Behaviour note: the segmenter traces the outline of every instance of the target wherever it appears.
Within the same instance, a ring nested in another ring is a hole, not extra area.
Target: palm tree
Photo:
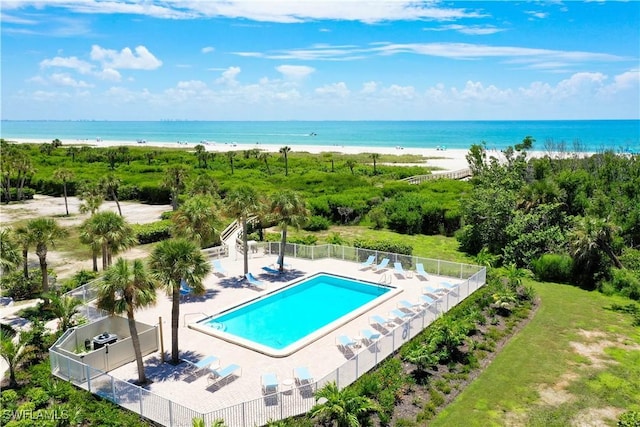
[[[234,173],[234,159],[236,155],[236,152],[234,151],[230,151],[226,153],[230,164],[231,171],[231,175],[235,174]]]
[[[173,215],[171,219],[173,223],[173,229],[175,236],[194,240],[202,247],[213,240],[217,233],[216,227],[217,219],[217,213],[214,200],[211,196],[205,195],[197,195],[188,199]]]
[[[156,286],[155,282],[147,271],[142,261],[138,259],[131,262],[119,257],[115,264],[107,270],[98,290],[97,306],[113,314],[126,313],[138,370],[138,384],[145,384],[147,381],[144,369],[140,344],[134,313],[138,309],[154,305],[156,301]]]
[[[22,253],[23,269],[23,275],[25,279],[28,278],[28,252],[30,248],[33,243],[32,236],[26,227],[22,226],[15,230],[14,234],[16,241],[21,248]]]
[[[79,229],[79,238],[81,243],[89,246],[91,250],[92,256],[92,271],[98,272],[98,265],[97,261],[98,255],[102,247],[100,240],[96,238],[96,233],[94,229],[95,223],[88,219],[82,223]]]
[[[50,300],[50,309],[59,320],[58,331],[63,332],[73,326],[74,326],[72,319],[75,314],[79,313],[78,307],[83,304],[81,300],[69,295],[61,295],[56,292],[50,292],[42,296]]]
[[[22,259],[18,242],[13,237],[9,229],[0,229],[0,273],[12,271],[21,263]]]
[[[67,197],[67,182],[72,179],[73,179],[74,175],[72,171],[65,168],[61,168],[54,171],[53,178],[62,181],[63,185],[64,198],[65,204],[66,216],[69,216],[68,202]]]
[[[614,251],[612,246],[617,228],[615,225],[603,219],[591,217],[580,217],[576,222],[572,231],[569,237],[569,244],[572,249],[572,253],[575,258],[586,260],[588,264],[596,251],[603,251],[610,259],[616,267],[620,269],[624,268]]]
[[[352,174],[353,176],[354,174],[354,168],[356,165],[357,164],[355,160],[351,159],[347,159],[345,162],[345,164],[350,170]]]
[[[198,161],[198,167],[202,167],[202,163],[206,169],[208,167],[207,162],[208,155],[207,154],[205,146],[201,144],[199,144],[195,146],[195,155]]]
[[[377,160],[379,159],[380,155],[379,153],[374,153],[370,154],[371,159],[372,157],[373,163],[373,174],[376,175],[377,173],[376,164],[377,166]]]
[[[120,251],[134,246],[137,242],[133,229],[122,217],[110,211],[103,211],[95,214],[84,222],[81,228],[81,238],[84,244],[88,242],[92,245],[92,250],[98,244],[102,251],[102,262],[103,270],[106,270],[111,264],[112,256],[116,254]]]
[[[336,171],[335,170],[334,166],[335,160],[333,154],[334,153],[329,152],[327,153],[323,153],[323,157],[329,160],[331,164],[331,171],[332,173]]]
[[[237,219],[238,223],[242,225],[243,250],[244,264],[244,274],[248,274],[248,253],[247,249],[248,231],[247,226],[248,218],[260,211],[261,204],[256,191],[251,187],[244,185],[230,192],[225,199],[226,210],[229,215]]]
[[[288,154],[291,150],[291,148],[287,146],[285,146],[280,148],[279,153],[281,153],[283,155],[285,163],[285,176],[288,176]]]
[[[218,190],[219,190],[219,186],[217,182],[214,178],[204,173],[197,175],[190,183],[188,190],[188,196],[203,195],[207,195],[211,196],[215,199],[216,203],[219,199]]]
[[[42,289],[43,293],[48,292],[49,288],[47,268],[47,254],[49,246],[54,246],[56,242],[68,235],[68,231],[58,225],[54,219],[48,218],[36,218],[27,223],[27,230],[31,237],[32,241],[36,247],[36,253],[39,259],[40,266],[42,277]]]
[[[205,290],[202,281],[209,272],[211,267],[196,244],[186,239],[178,238],[161,241],[152,252],[149,265],[154,278],[165,287],[167,292],[172,298],[172,363],[177,365],[179,361],[178,332],[180,308],[180,284],[182,280],[186,281],[195,294],[202,294]]]
[[[271,156],[269,152],[264,151],[259,154],[259,159],[263,161],[265,164],[267,171],[268,174],[271,175],[271,173],[268,161],[269,157]]]
[[[278,193],[272,198],[270,211],[273,218],[281,227],[281,240],[279,256],[279,269],[282,273],[284,269],[284,255],[285,251],[288,225],[298,228],[304,224],[309,216],[309,212],[306,207],[303,199],[296,193],[289,190],[283,190]]]
[[[15,375],[15,371],[19,364],[32,356],[35,351],[35,347],[31,345],[27,345],[28,335],[26,334],[20,334],[20,336],[17,343],[16,343],[11,335],[6,333],[4,330],[0,330],[0,355],[7,363],[9,370],[9,379],[10,377],[9,387],[14,388],[18,386]]]
[[[153,151],[145,151],[144,156],[147,161],[147,165],[151,165],[152,160],[155,158],[155,152]]]
[[[76,146],[71,146],[67,148],[66,153],[67,156],[71,156],[72,158],[72,162],[75,162],[76,158],[76,156],[80,151],[78,147]]]
[[[117,195],[118,189],[120,184],[120,180],[113,174],[109,174],[105,176],[100,180],[100,186],[106,193],[110,195],[115,202],[120,216],[123,216],[120,204]]]
[[[80,213],[90,213],[90,215],[94,215],[98,211],[104,200],[104,194],[100,186],[96,183],[92,183],[86,182],[82,187],[78,198],[84,202],[80,204],[79,209]]]
[[[167,169],[163,178],[163,187],[169,189],[171,196],[171,202],[173,211],[177,211],[178,207],[179,195],[185,188],[185,183],[187,175],[187,168],[181,165],[175,165],[177,166],[172,166]]]
[[[309,415],[313,418],[321,419],[327,421],[333,422],[335,421],[338,427],[359,427],[361,418],[371,411],[377,411],[378,407],[372,400],[367,397],[358,394],[351,388],[346,388],[340,391],[335,382],[329,382],[315,393],[316,402],[324,398],[326,402],[318,404],[311,408]]]

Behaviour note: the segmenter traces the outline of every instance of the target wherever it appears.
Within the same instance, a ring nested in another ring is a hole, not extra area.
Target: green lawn
[[[617,297],[608,297],[596,292],[589,292],[570,286],[546,283],[533,283],[541,301],[539,309],[532,321],[516,336],[511,340],[481,376],[474,381],[456,400],[437,416],[430,425],[437,426],[465,425],[470,426],[513,425],[544,426],[565,426],[578,416],[589,414],[589,409],[607,408],[614,417],[625,409],[640,410],[640,329],[631,325],[631,317],[608,309],[612,303],[628,304],[629,300]],[[587,349],[580,354],[572,348],[571,342],[580,344]],[[541,392],[556,404],[541,400]],[[608,424],[616,425],[609,419]],[[589,349],[595,357],[589,355]]]

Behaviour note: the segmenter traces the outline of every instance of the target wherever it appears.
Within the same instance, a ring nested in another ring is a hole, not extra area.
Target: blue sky
[[[369,1],[344,0],[298,1],[51,0],[47,1],[2,0],[1,11],[2,119],[90,120],[449,120],[603,119],[640,118],[640,2],[596,1]]]

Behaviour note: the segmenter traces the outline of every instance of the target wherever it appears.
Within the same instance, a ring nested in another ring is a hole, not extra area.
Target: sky
[[[640,119],[640,1],[393,1],[331,0],[250,1],[144,0],[55,0],[45,1],[3,0],[0,4],[1,119],[6,120],[534,120],[557,119]]]

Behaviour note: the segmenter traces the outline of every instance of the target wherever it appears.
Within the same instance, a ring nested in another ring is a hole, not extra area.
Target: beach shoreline
[[[344,146],[332,145],[296,145],[289,145],[291,152],[306,152],[312,154],[330,153],[353,154],[374,153],[388,155],[420,155],[427,159],[425,163],[416,163],[411,165],[419,165],[445,172],[461,170],[469,167],[466,158],[469,150],[459,149],[448,149],[443,147],[429,148],[379,147]],[[76,146],[87,146],[101,148],[124,146],[155,147],[194,150],[196,145],[203,145],[206,151],[213,152],[243,151],[255,149],[271,153],[278,153],[282,146],[274,144],[250,143],[223,143],[203,142],[199,143],[171,142],[104,140],[100,139],[94,140],[72,140],[60,139],[63,147]],[[49,139],[19,138],[7,139],[7,142],[22,144],[34,144],[51,143]],[[501,150],[487,150],[487,157],[495,157],[502,161],[504,156]],[[538,158],[551,154],[541,151],[529,151],[528,156]],[[580,153],[580,155],[590,155],[594,153]],[[564,155],[572,155],[568,152]]]

